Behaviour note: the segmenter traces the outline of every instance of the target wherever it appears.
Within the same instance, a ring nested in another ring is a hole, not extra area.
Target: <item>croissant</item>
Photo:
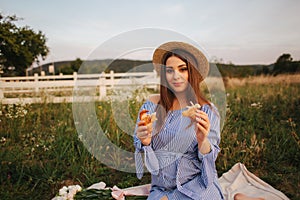
[[[158,119],[156,117],[156,112],[152,113],[151,115],[146,113],[150,112],[147,110],[142,110],[139,115],[140,120],[137,125],[140,126],[147,126],[147,130],[151,133],[153,129],[153,122]],[[148,133],[146,133],[146,134],[142,132],[143,133],[139,133],[138,137],[141,138],[145,138],[149,137]]]
[[[151,115],[146,113],[150,112],[147,110],[142,110],[139,115],[141,121],[144,121],[144,124],[145,126],[152,125],[152,123],[156,120],[157,120],[156,116],[156,112],[152,113]]]
[[[196,110],[201,108],[201,107],[198,103],[194,104],[193,102],[190,102],[192,106],[187,106],[188,109],[182,112],[182,115],[186,117],[191,117],[189,118],[195,119]]]

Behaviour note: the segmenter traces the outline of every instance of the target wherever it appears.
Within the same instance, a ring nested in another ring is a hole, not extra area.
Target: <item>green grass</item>
[[[225,127],[222,132],[221,152],[217,162],[218,169],[220,175],[237,162],[242,162],[251,171],[274,187],[282,191],[292,199],[299,199],[300,197],[298,190],[300,182],[300,142],[299,138],[300,134],[300,85],[281,85],[250,85],[232,90],[228,90],[229,94],[228,100],[229,106]]]
[[[0,118],[0,170],[0,193],[1,199],[50,199],[56,195],[62,186],[77,184],[86,187],[97,182],[104,181],[109,186],[116,185],[121,188],[150,183],[149,173],[139,181],[134,174],[122,172],[106,167],[90,154],[79,139],[75,128],[71,104],[63,103],[61,104],[47,104],[2,106]],[[244,163],[249,170],[276,188],[283,192],[291,199],[299,199],[300,172],[300,84],[277,84],[275,85],[249,85],[233,88],[227,88],[227,112],[225,124],[222,132],[221,151],[217,160],[217,167],[219,175],[227,171],[237,162]],[[100,102],[95,105],[99,122],[111,141],[126,150],[133,151],[132,138],[117,127],[112,114],[110,102]],[[140,104],[132,101],[129,105],[131,117],[134,121]]]

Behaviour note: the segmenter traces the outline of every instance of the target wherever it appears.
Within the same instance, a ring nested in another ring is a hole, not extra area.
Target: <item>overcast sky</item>
[[[207,0],[200,1],[154,0],[148,1],[136,0],[132,1],[96,0],[79,1],[75,0],[53,0],[49,1],[31,0],[0,0],[0,10],[2,14],[7,15],[15,14],[24,19],[17,24],[21,26],[27,25],[36,31],[40,30],[48,37],[47,44],[50,49],[50,53],[44,63],[63,60],[88,59],[90,54],[103,43],[115,36],[133,30],[145,28],[166,29],[183,35],[195,41],[206,51],[209,58],[217,57],[226,63],[231,62],[235,64],[273,64],[282,53],[290,53],[294,60],[300,60],[300,1],[296,0]],[[131,58],[146,60],[151,59],[151,53],[147,52],[143,54],[136,54]],[[101,58],[110,57],[109,52]],[[152,40],[151,36],[147,36],[147,40]]]

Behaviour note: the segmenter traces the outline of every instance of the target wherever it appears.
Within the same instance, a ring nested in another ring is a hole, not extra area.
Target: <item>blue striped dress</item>
[[[201,200],[199,199],[215,200],[224,199],[218,180],[215,162],[219,151],[220,133],[220,121],[218,112],[215,106],[203,105],[201,110],[207,113],[211,124],[208,138],[211,145],[211,152],[204,155],[199,152],[197,142],[195,124],[191,122],[190,118],[182,116],[182,113],[186,108],[179,110],[174,110],[167,113],[166,121],[158,135],[153,136],[150,146],[144,146],[134,133],[135,157],[137,176],[140,180],[143,177],[144,165],[151,174],[151,188],[148,200],[157,200],[165,196],[170,200],[183,200],[188,199]],[[156,104],[148,100],[140,107],[140,111],[144,109],[149,110],[149,114],[155,112]]]

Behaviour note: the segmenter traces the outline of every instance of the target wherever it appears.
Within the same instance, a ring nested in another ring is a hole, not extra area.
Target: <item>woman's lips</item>
[[[177,82],[172,84],[176,87],[180,87],[183,83],[181,82]]]

